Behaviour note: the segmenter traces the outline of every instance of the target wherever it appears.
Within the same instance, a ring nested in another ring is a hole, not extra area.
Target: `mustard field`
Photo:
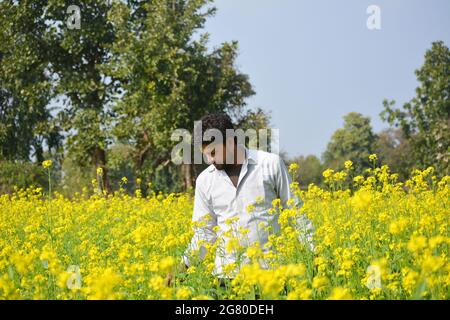
[[[177,271],[180,260],[193,234],[192,216],[193,198],[190,194],[154,194],[144,197],[137,186],[134,195],[128,195],[123,190],[107,195],[98,190],[88,190],[69,199],[56,193],[44,194],[41,188],[18,189],[13,195],[0,195],[0,299],[291,299],[450,299],[450,271],[449,256],[450,176],[436,179],[432,168],[413,172],[409,180],[403,183],[397,181],[397,175],[390,173],[387,166],[368,168],[364,176],[352,176],[352,162],[346,162],[346,170],[338,172],[326,170],[323,174],[327,184],[322,188],[311,184],[307,190],[300,190],[295,182],[291,186],[304,203],[300,208],[283,209],[276,200],[270,213],[279,215],[282,234],[272,234],[263,251],[257,244],[246,248],[240,245],[238,233],[230,233],[227,248],[248,257],[252,262],[243,266],[229,266],[229,270],[239,267],[239,273],[228,287],[221,287],[211,272],[214,266],[215,245],[205,244],[210,249],[205,259],[186,270]],[[301,228],[297,227],[295,216],[306,214],[314,225],[314,252],[301,241]],[[261,258],[269,262],[271,269],[261,269],[258,262]],[[165,281],[168,272],[175,272],[175,279],[169,286]],[[45,163],[45,170],[51,170],[51,163]],[[233,230],[244,234],[246,230]],[[231,226],[237,221],[228,221]],[[297,170],[294,164],[290,169]]]

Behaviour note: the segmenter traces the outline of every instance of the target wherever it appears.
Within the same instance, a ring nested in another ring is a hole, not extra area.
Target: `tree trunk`
[[[182,164],[181,166],[181,170],[184,182],[184,186],[186,191],[192,188],[193,188],[193,168],[192,164]]]
[[[142,169],[145,161],[151,148],[151,142],[148,133],[145,131],[143,131],[136,145],[133,157],[134,161],[136,178],[142,175]]]
[[[102,182],[103,187],[106,192],[109,193],[112,191],[108,175],[108,171],[106,165],[106,154],[105,150],[99,147],[96,147],[94,151],[93,158],[93,162],[95,167],[95,171],[98,167],[103,169]]]

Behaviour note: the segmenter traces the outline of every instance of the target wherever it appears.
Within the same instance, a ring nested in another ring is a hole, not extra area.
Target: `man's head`
[[[234,126],[230,117],[223,113],[206,114],[195,126],[194,131],[197,130],[194,136],[199,140],[194,142],[196,145],[201,146],[201,150],[206,159],[209,164],[213,164],[219,171],[225,169],[226,165],[233,163],[235,151],[235,140],[234,135],[229,135],[227,138],[227,130],[234,130]]]

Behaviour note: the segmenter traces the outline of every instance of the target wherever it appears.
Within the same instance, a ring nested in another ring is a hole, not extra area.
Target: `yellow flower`
[[[260,204],[263,203],[264,199],[264,197],[262,196],[257,196],[255,200],[256,204]]]
[[[102,167],[98,167],[96,171],[98,176],[102,176],[103,174],[103,168]]]
[[[332,292],[329,298],[327,299],[332,300],[351,300],[352,298],[352,297],[349,290],[345,288],[339,287],[335,288],[333,288]]]
[[[352,168],[353,164],[354,163],[350,160],[346,160],[348,161],[345,161],[344,165],[347,170],[350,170]]]
[[[299,297],[302,300],[307,300],[311,299],[312,294],[312,290],[310,289],[305,289],[300,292]]]
[[[153,290],[157,291],[161,291],[165,286],[165,282],[164,278],[158,275],[154,276],[150,279],[150,286]]]
[[[417,252],[423,249],[427,246],[427,238],[423,236],[419,235],[420,236],[414,236],[408,241],[407,248],[411,251],[413,252]]]
[[[178,289],[176,293],[176,298],[180,300],[185,300],[189,298],[190,297],[192,293],[190,289],[186,287],[182,287]]]
[[[291,172],[295,172],[297,171],[299,167],[297,163],[293,163],[289,165],[289,171]]]
[[[369,155],[369,161],[374,162],[378,161],[377,160],[377,155],[376,154],[373,154]]]
[[[321,276],[315,276],[313,280],[312,287],[316,289],[319,289],[327,285],[328,284],[328,280],[327,277]]]
[[[427,255],[424,259],[421,265],[422,269],[423,272],[427,273],[436,272],[441,269],[445,265],[446,261],[443,257],[439,257],[435,256]]]
[[[193,297],[192,300],[212,300],[212,298],[206,295],[200,295]]]
[[[250,246],[252,247],[248,247],[246,252],[247,256],[251,259],[257,257],[259,257],[262,253],[262,251],[260,247],[258,246]]]
[[[162,272],[168,272],[172,271],[175,265],[175,259],[171,256],[169,256],[162,259],[161,260],[159,264],[159,270]]]
[[[61,288],[64,289],[68,288],[67,287],[67,282],[69,278],[72,275],[68,272],[64,271],[58,275],[57,285]]]
[[[45,168],[50,168],[52,165],[52,160],[46,160],[42,162],[42,166]]]
[[[18,253],[14,253],[11,258],[12,262],[14,263],[16,268],[18,272],[23,274],[30,270],[31,270],[32,266],[33,255],[29,254],[21,255],[23,254]]]
[[[341,182],[344,181],[347,176],[347,173],[342,171],[338,171],[340,172],[336,172],[333,176],[333,180],[337,182]]]
[[[334,171],[333,169],[326,169],[322,174],[325,179],[328,179],[333,175]]]
[[[254,212],[256,208],[254,205],[248,205],[246,208],[247,213],[250,214]]]
[[[394,221],[389,224],[389,232],[394,235],[397,235],[403,232],[408,224],[408,220],[404,218],[401,218],[400,220]]]
[[[191,266],[185,271],[189,274],[194,274],[196,272],[196,268],[195,266]]]
[[[229,253],[230,253],[238,249],[240,244],[239,245],[239,240],[235,238],[232,238],[227,241],[226,247],[226,251]]]
[[[208,299],[216,293],[215,261],[229,255],[237,259],[223,267],[223,275],[234,279],[229,287],[218,294],[225,299],[248,299],[259,293],[263,299],[418,299],[447,299],[450,282],[448,209],[450,205],[450,175],[438,180],[431,169],[417,170],[407,182],[402,182],[382,164],[355,178],[353,184],[334,183],[333,188],[311,185],[306,189],[290,184],[295,194],[304,201],[302,206],[283,210],[278,199],[264,217],[231,212],[229,217],[221,217],[221,222],[228,221],[221,231],[217,225],[213,229],[218,237],[215,243],[201,239],[189,255],[192,265],[169,287],[165,282],[168,272],[174,270],[193,238],[214,222],[211,215],[199,222],[192,221],[193,197],[190,193],[166,193],[150,190],[147,194],[116,192],[102,197],[98,191],[100,176],[96,175],[92,186],[80,186],[80,191],[68,197],[56,193],[54,197],[45,199],[41,187],[16,188],[8,195],[0,195],[0,235],[0,273],[0,299]],[[343,170],[348,176],[325,170],[328,183],[348,179],[350,171]],[[304,243],[310,236],[314,241],[314,254]],[[247,209],[259,208],[265,199],[261,197]],[[314,227],[310,232],[302,220],[307,216]],[[312,267],[318,273],[312,280],[309,274]],[[212,291],[204,291],[204,284],[209,284]]]
[[[236,270],[237,266],[236,263],[230,263],[226,265],[225,265],[223,269],[224,269],[225,274],[233,274]]]
[[[87,289],[88,294],[88,298],[94,300],[109,300],[118,298],[118,294],[113,289],[121,282],[121,278],[118,274],[114,272],[112,268],[108,268],[96,276],[89,280],[90,285]]]
[[[277,207],[281,206],[281,199],[277,198],[278,199],[274,199],[272,202],[272,206],[273,208],[277,208]]]
[[[364,177],[360,175],[357,176],[353,178],[353,182],[356,184],[360,184],[364,181]]]
[[[403,288],[410,294],[413,292],[417,285],[417,284],[419,277],[419,273],[408,268],[403,268],[405,269],[402,269],[403,278],[402,283]]]

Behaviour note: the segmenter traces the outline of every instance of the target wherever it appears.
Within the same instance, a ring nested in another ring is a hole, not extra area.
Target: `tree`
[[[370,154],[374,153],[374,143],[376,138],[371,126],[369,117],[364,117],[361,113],[351,112],[344,116],[344,127],[336,130],[327,146],[327,148],[323,155],[324,163],[326,167],[332,168],[337,170],[342,169],[346,160],[350,160],[354,163],[355,172],[360,172],[370,164],[368,158]]]
[[[242,108],[238,108],[236,109],[231,109],[231,111],[239,111],[233,115],[234,121],[236,123],[236,127],[241,129],[244,131],[251,129],[258,131],[260,129],[269,129],[270,126],[271,114],[265,111],[260,108],[252,109],[248,109],[242,110]],[[270,131],[268,130],[267,135],[268,133],[268,142],[267,140],[268,148],[270,145]]]
[[[38,1],[3,1],[1,6],[2,14],[2,23],[5,27],[2,32],[2,46],[9,48],[6,54],[2,54],[2,60],[6,63],[2,74],[13,78],[20,82],[21,92],[10,91],[14,98],[7,101],[18,100],[11,108],[12,115],[23,115],[25,123],[33,128],[35,118],[39,119],[39,130],[54,133],[47,140],[50,146],[57,140],[58,134],[63,133],[67,139],[67,151],[82,165],[89,163],[93,168],[104,167],[104,184],[108,186],[106,162],[106,151],[110,136],[108,128],[110,119],[109,104],[117,92],[118,83],[111,74],[109,64],[112,55],[110,49],[115,40],[115,31],[110,20],[109,11],[117,3],[103,0],[75,1],[70,3],[81,11],[81,28],[72,28],[68,22],[71,15],[68,11],[69,5],[63,0]],[[48,105],[51,97],[58,97],[64,103],[56,118],[56,122],[60,127],[53,125],[49,118]],[[42,153],[37,145],[37,158]]]
[[[27,188],[31,186],[40,187],[44,189],[48,189],[48,178],[41,165],[19,160],[15,162],[0,160],[0,194],[12,193],[18,188]]]
[[[11,1],[1,1],[0,6],[0,14],[2,18],[0,22],[0,159],[29,161],[31,159],[41,162],[44,156],[44,147],[54,153],[61,147],[60,129],[53,120],[51,114],[51,109],[48,105],[54,94],[47,61],[48,47],[41,37],[47,27],[41,17],[44,13],[43,1],[22,1],[15,4]]]
[[[195,36],[215,9],[209,6],[210,0],[145,0],[111,1],[102,0],[72,1],[71,8],[80,10],[80,26],[68,23],[74,14],[64,0],[1,1],[2,26],[0,57],[2,64],[0,68],[0,116],[3,121],[0,127],[0,151],[5,154],[22,154],[25,159],[31,144],[36,149],[36,158],[42,158],[42,146],[53,147],[64,135],[65,151],[59,153],[79,164],[79,168],[103,168],[103,185],[109,190],[108,157],[112,144],[130,144],[135,175],[163,173],[161,181],[167,181],[175,170],[169,169],[171,148],[175,143],[170,139],[172,131],[179,128],[191,129],[194,121],[209,112],[224,111],[236,116],[239,121],[247,117],[256,124],[265,122],[263,111],[247,112],[245,99],[254,93],[246,75],[238,71],[234,64],[237,54],[237,42],[225,43],[211,51],[207,49],[208,34]],[[192,166],[183,166],[186,187],[191,186],[194,175]],[[13,139],[23,137],[24,141],[21,151],[9,148]],[[52,113],[49,106],[53,97],[58,104],[57,114]]]
[[[402,109],[393,108],[395,101],[384,100],[384,109],[381,115],[382,119],[397,127],[401,128],[406,138],[411,143],[412,151],[411,156],[420,167],[434,166],[440,175],[450,174],[450,50],[440,41],[433,43],[431,49],[426,51],[424,64],[415,72],[419,85],[416,89],[416,96],[409,102],[403,105]]]
[[[411,147],[409,142],[405,137],[403,133],[400,129],[388,128],[378,134],[375,144],[375,152],[378,156],[381,163],[388,165],[392,172],[398,173],[400,180],[404,180],[409,177],[411,169],[414,164],[414,160],[410,157],[411,151]]]
[[[206,19],[214,13],[215,9],[205,6],[212,1],[206,0],[157,0],[150,2],[136,2],[134,6],[124,9],[117,14],[119,40],[115,49],[120,59],[116,61],[118,77],[123,77],[124,89],[123,98],[113,107],[117,117],[114,130],[118,140],[133,146],[133,157],[136,175],[141,176],[155,176],[156,172],[171,167],[170,157],[171,149],[175,144],[171,137],[173,130],[182,128],[191,130],[195,121],[200,119],[205,113],[223,111],[235,115],[239,122],[250,115],[256,120],[263,121],[261,110],[254,113],[245,113],[245,99],[254,94],[247,75],[240,73],[234,65],[237,53],[237,42],[225,43],[210,52],[207,48],[208,34],[202,34],[194,41],[194,34],[202,28]],[[191,188],[195,177],[194,166],[185,163],[182,167],[185,187]]]
[[[46,19],[51,23],[44,36],[48,43],[51,56],[50,64],[58,94],[63,97],[64,107],[58,117],[67,137],[67,148],[72,157],[82,166],[90,164],[93,171],[99,167],[103,168],[103,185],[109,190],[110,186],[106,164],[107,160],[107,147],[111,140],[111,134],[109,129],[111,120],[110,103],[118,92],[119,83],[112,75],[110,64],[112,57],[111,48],[116,38],[114,25],[110,13],[113,7],[121,4],[103,0],[75,1],[71,4],[79,6],[81,18],[80,28],[69,28],[66,2],[61,0],[51,0],[46,7]]]
[[[321,184],[322,178],[323,166],[320,160],[317,156],[313,155],[309,155],[307,156],[299,156],[292,159],[288,161],[289,164],[293,163],[297,164],[299,168],[296,173],[293,177],[293,180],[299,182],[301,187],[306,187],[310,184],[313,183],[317,185]]]

